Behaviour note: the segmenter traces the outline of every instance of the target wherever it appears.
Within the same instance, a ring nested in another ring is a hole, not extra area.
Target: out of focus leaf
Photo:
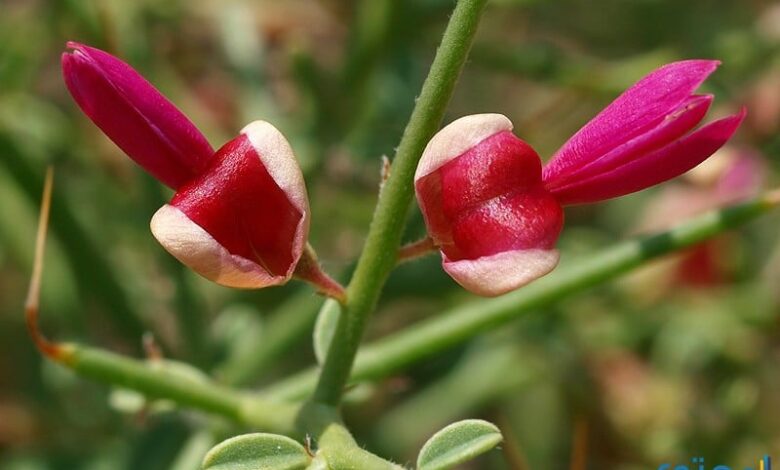
[[[317,361],[320,365],[324,364],[330,345],[335,334],[341,311],[338,302],[332,299],[328,299],[321,308],[316,321],[313,337],[314,350]]]

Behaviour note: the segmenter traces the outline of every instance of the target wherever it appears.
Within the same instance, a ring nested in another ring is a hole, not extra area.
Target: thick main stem
[[[486,0],[460,0],[455,8],[398,149],[393,164],[393,171],[382,189],[362,254],[347,290],[348,302],[337,328],[337,341],[332,342],[313,397],[314,402],[335,406],[339,404],[347,380],[368,318],[374,309],[383,285],[396,262],[396,252],[400,243],[405,221],[412,199],[412,185],[415,168],[425,146],[438,129],[473,40]]]

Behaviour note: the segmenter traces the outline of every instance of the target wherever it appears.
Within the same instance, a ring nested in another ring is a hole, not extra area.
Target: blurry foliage
[[[82,115],[68,97],[60,77],[58,59],[66,40],[80,40],[125,58],[174,101],[218,147],[252,119],[272,120],[288,137],[304,165],[313,208],[312,240],[329,272],[347,273],[360,249],[376,197],[382,155],[391,155],[411,109],[451,6],[452,0],[334,0],[240,1],[0,0],[0,469],[193,469],[207,447],[237,430],[214,419],[146,407],[129,415],[110,404],[111,390],[83,381],[41,360],[26,337],[20,308],[30,266],[38,197],[45,164],[57,165],[56,192],[43,299],[44,329],[56,338],[76,338],[127,353],[141,354],[141,332],[152,331],[166,357],[191,362],[229,383],[266,382],[314,362],[310,333],[320,300],[300,285],[245,293],[215,286],[182,268],[154,242],[147,229],[150,215],[171,194],[142,173]],[[480,460],[480,468],[566,469],[576,442],[583,443],[589,469],[656,468],[660,462],[687,462],[692,455],[743,467],[765,453],[780,455],[780,294],[780,221],[776,215],[755,224],[716,253],[732,266],[727,279],[712,286],[689,285],[667,264],[562,304],[419,365],[398,376],[350,394],[347,414],[360,440],[405,462],[433,431],[458,418],[483,417],[497,423],[507,439],[502,450]],[[780,4],[759,0],[604,0],[496,0],[490,5],[448,118],[479,112],[502,112],[514,120],[516,132],[546,157],[616,94],[659,64],[686,57],[719,58],[724,64],[707,86],[717,93],[716,113],[748,104],[750,117],[738,135],[739,141],[767,158],[767,181],[777,183],[780,157]],[[375,338],[470,297],[443,274],[433,257],[400,268],[391,276],[370,335]],[[562,242],[564,264],[572,253],[586,253],[636,230],[642,211],[660,192],[653,190],[615,202],[571,210]],[[418,211],[411,214],[410,240],[423,233]]]

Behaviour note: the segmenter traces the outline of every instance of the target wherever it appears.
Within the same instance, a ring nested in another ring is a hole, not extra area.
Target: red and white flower
[[[744,111],[713,122],[693,131],[704,117],[714,98],[710,95],[694,95],[694,91],[717,67],[718,61],[690,60],[666,65],[650,74],[626,91],[564,144],[543,169],[539,156],[530,146],[512,134],[512,124],[505,116],[494,114],[473,115],[458,119],[441,130],[430,142],[424,152],[415,175],[416,194],[431,238],[442,253],[444,269],[462,286],[480,295],[493,296],[518,288],[550,272],[557,264],[559,255],[555,247],[564,219],[562,206],[600,201],[636,192],[680,175],[707,159],[732,136],[744,117]]]

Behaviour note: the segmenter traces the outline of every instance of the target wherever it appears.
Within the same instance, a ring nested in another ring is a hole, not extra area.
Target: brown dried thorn
[[[35,345],[42,354],[54,360],[63,361],[63,349],[61,345],[51,342],[43,335],[39,328],[38,322],[40,291],[46,237],[50,210],[53,181],[53,167],[48,167],[46,174],[40,211],[38,228],[36,236],[36,241],[33,268],[25,305],[25,317],[28,331]]]

